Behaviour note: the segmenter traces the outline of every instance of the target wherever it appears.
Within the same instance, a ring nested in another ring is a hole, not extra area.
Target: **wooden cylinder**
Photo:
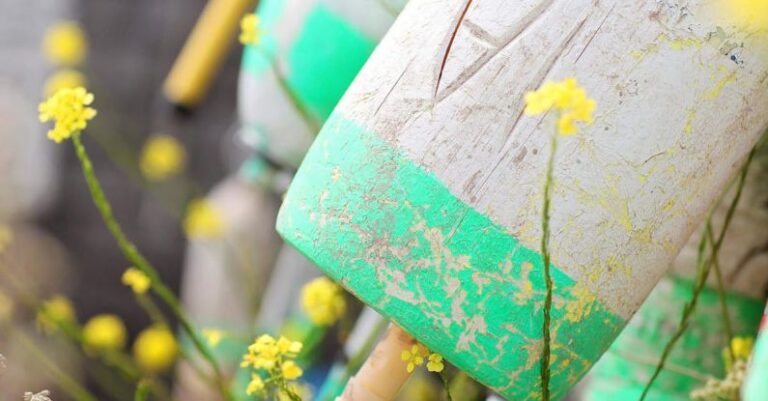
[[[340,401],[392,401],[411,374],[407,370],[407,363],[401,359],[402,352],[411,349],[416,343],[415,339],[398,327],[393,325],[358,372],[348,383],[343,393],[335,400]]]
[[[411,0],[356,79],[311,147],[288,193],[277,222],[280,233],[351,292],[414,335],[422,343],[508,399],[533,400],[540,396],[544,283],[540,243],[543,188],[554,116],[530,117],[523,115],[525,93],[548,81],[574,76],[598,104],[594,123],[575,136],[561,139],[556,165],[551,217],[554,293],[551,391],[554,399],[562,397],[599,358],[654,287],[768,125],[768,93],[763,82],[768,72],[768,41],[765,34],[743,32],[720,24],[705,2],[537,1],[449,1]],[[744,46],[722,46],[735,40]],[[711,33],[722,30],[727,40]]]
[[[183,47],[164,84],[163,89],[166,98],[175,105],[191,108],[197,105],[206,93],[217,71],[228,51],[235,43],[235,39],[241,18],[255,1],[251,0],[209,0],[200,17]]]
[[[743,401],[759,401],[768,399],[768,380],[765,379],[768,377],[768,330],[765,328],[768,323],[768,306],[762,320],[762,329],[757,341],[750,361],[748,373],[742,388],[742,397]]]
[[[672,272],[662,280],[611,347],[585,378],[581,401],[599,401],[607,399],[618,401],[635,401],[639,398],[667,343],[678,329],[683,307],[691,299],[692,289],[696,274],[698,247],[704,229],[702,225],[690,239],[674,263]],[[764,295],[768,285],[768,252],[764,247],[768,240],[768,186],[766,180],[768,172],[760,163],[754,163],[752,167],[741,198],[718,255],[727,296],[731,329],[735,336],[753,337],[757,331],[764,304]],[[722,350],[728,346],[728,337],[716,285],[716,275],[714,269],[710,274],[708,286],[700,295],[697,308],[690,321],[686,330],[667,360],[667,369],[657,380],[648,395],[648,400],[687,399],[692,391],[704,384],[695,377],[725,377]],[[713,236],[718,237],[735,192],[734,187],[713,214]],[[757,154],[757,160],[763,159],[763,154]]]

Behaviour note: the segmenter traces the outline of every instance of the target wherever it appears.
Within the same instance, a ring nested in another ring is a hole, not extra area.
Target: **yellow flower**
[[[213,348],[217,347],[223,338],[224,334],[221,330],[215,329],[202,329],[202,335],[206,340],[209,346]]]
[[[326,326],[334,323],[343,316],[346,310],[346,303],[342,289],[331,280],[325,277],[320,277],[305,285],[302,291],[302,306],[312,322],[318,325]]]
[[[184,147],[174,137],[167,135],[154,135],[148,139],[143,148],[140,161],[140,168],[142,173],[147,180],[154,181],[160,181],[175,175],[184,168],[186,157],[186,153]]]
[[[57,92],[62,89],[73,89],[79,87],[84,87],[86,84],[86,80],[85,76],[76,70],[68,69],[64,69],[58,71],[48,78],[45,84],[44,92],[46,97],[51,97]]]
[[[288,360],[281,365],[281,372],[285,380],[293,380],[297,379],[302,376],[303,372],[301,368],[299,368],[294,361]]]
[[[247,395],[251,396],[260,391],[264,389],[265,385],[261,377],[257,373],[252,373],[250,382],[247,387],[246,391]]]
[[[562,135],[570,135],[577,132],[576,122],[582,122],[586,124],[591,124],[593,120],[593,113],[596,107],[595,101],[587,97],[586,91],[578,85],[574,78],[568,78],[561,82],[546,82],[536,91],[528,92],[525,96],[526,108],[524,112],[528,115],[535,115],[545,113],[553,109],[558,110],[558,120],[557,124],[558,132]]]
[[[13,232],[9,226],[0,223],[0,253],[4,252],[7,247],[10,246],[13,241]]]
[[[750,337],[734,337],[731,341],[731,345],[730,347],[733,351],[736,361],[745,361],[749,359],[754,345],[754,338]],[[726,371],[730,371],[734,365],[734,361],[731,358],[730,348],[726,347],[722,351]]]
[[[138,269],[134,267],[130,267],[123,273],[121,281],[125,285],[131,287],[132,291],[136,294],[145,294],[151,285],[151,280],[145,273]]]
[[[436,353],[431,353],[429,356],[427,366],[428,371],[433,372],[441,372],[444,370],[444,366],[443,357]]]
[[[424,363],[424,358],[426,351],[422,346],[418,345],[413,345],[411,350],[405,350],[401,353],[401,357],[402,361],[407,362],[407,372],[411,373],[414,371],[415,367],[420,366]]]
[[[142,331],[138,336],[134,344],[133,349],[134,358],[140,367],[147,372],[152,373],[163,373],[173,366],[177,355],[178,349],[177,343],[173,334],[165,327],[161,325],[156,325]]]
[[[93,102],[94,98],[93,94],[89,93],[82,87],[78,87],[73,89],[64,89],[60,90],[47,100],[41,103],[39,107],[39,117],[41,122],[47,122],[51,120],[55,122],[54,128],[48,132],[48,138],[58,143],[85,129],[88,121],[96,116],[96,110],[88,106]]]
[[[191,201],[187,209],[186,216],[184,222],[184,228],[187,236],[192,239],[208,239],[217,237],[223,234],[223,226],[221,218],[217,210],[207,201],[203,199],[196,199]]]
[[[39,328],[47,333],[54,333],[58,330],[60,325],[65,324],[73,324],[76,320],[75,311],[71,302],[63,296],[57,295],[44,303],[40,308],[37,314],[36,319]]]
[[[768,0],[719,0],[720,13],[717,15],[723,15],[729,20],[728,22],[733,24],[742,29],[748,29],[764,30],[768,29]]]
[[[83,327],[82,336],[83,334],[83,344],[86,350],[93,351],[102,351],[122,349],[125,345],[127,337],[126,329],[122,321],[118,316],[110,314],[98,315],[90,319]]]
[[[70,21],[63,21],[55,24],[49,28],[45,36],[43,45],[44,53],[51,62],[58,65],[74,66],[83,62],[87,52],[87,45],[84,32],[76,22]]]
[[[12,299],[4,293],[5,292],[0,291],[0,323],[7,322],[12,318],[14,305]]]
[[[262,381],[262,375],[258,372],[252,374],[252,380],[246,391],[249,395],[261,390],[268,384],[272,385],[287,381],[295,380],[302,376],[303,372],[294,360],[298,355],[303,346],[300,342],[290,340],[284,337],[277,339],[269,335],[261,335],[248,348],[247,352],[243,357],[241,364],[243,368],[252,367],[257,370],[261,370],[266,374],[267,382]]]
[[[261,21],[258,15],[251,13],[244,16],[241,21],[241,32],[239,38],[240,43],[244,45],[257,45],[261,42],[261,38],[263,34],[261,27]]]

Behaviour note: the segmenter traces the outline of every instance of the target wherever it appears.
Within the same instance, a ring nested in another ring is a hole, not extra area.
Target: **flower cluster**
[[[140,270],[134,267],[130,267],[123,273],[121,282],[125,285],[130,287],[135,294],[140,295],[145,294],[151,285],[151,281],[147,275]]]
[[[525,96],[526,107],[525,113],[529,115],[538,115],[554,109],[558,111],[558,118],[557,127],[560,134],[565,135],[570,135],[577,132],[576,122],[591,124],[593,120],[592,114],[596,107],[595,101],[587,97],[586,91],[578,85],[574,78],[568,78],[561,82],[545,82],[539,90],[528,92]]]
[[[139,334],[133,346],[133,350],[134,358],[139,366],[147,373],[156,374],[165,372],[173,366],[178,352],[178,347],[176,339],[171,331],[166,327],[162,325],[156,325],[146,329]]]
[[[82,87],[78,87],[73,89],[68,88],[60,90],[47,100],[41,103],[39,107],[39,117],[41,122],[47,122],[53,120],[55,124],[54,128],[48,132],[48,138],[58,143],[85,129],[88,121],[96,116],[96,110],[88,106],[93,102],[94,98],[93,94],[89,93]]]
[[[305,285],[302,291],[301,299],[303,309],[307,314],[312,322],[318,325],[325,326],[331,325],[341,318],[344,314],[346,310],[346,302],[343,290],[331,280],[325,277],[320,277]]]
[[[36,319],[38,327],[45,332],[50,334],[58,331],[61,325],[76,323],[76,317],[74,308],[71,302],[66,298],[62,296],[55,296],[44,303],[40,308],[37,314]]]
[[[303,346],[301,342],[292,341],[284,337],[276,339],[268,335],[262,335],[256,339],[254,343],[249,346],[248,351],[244,356],[241,364],[242,368],[252,367],[258,371],[253,373],[246,391],[249,396],[266,389],[269,384],[280,390],[287,390],[287,382],[295,380],[301,377],[303,373],[302,369],[296,364],[295,360]],[[265,380],[262,375],[266,376]]]
[[[174,137],[167,135],[153,135],[145,144],[141,153],[140,168],[143,175],[147,180],[154,181],[160,181],[176,175],[185,166],[186,154],[184,147]]]
[[[735,337],[731,340],[730,349],[728,346],[722,350],[722,355],[726,371],[730,371],[733,367],[736,361],[741,361],[739,360],[747,361],[751,355],[754,344],[754,338],[750,337]],[[733,352],[734,361],[731,357],[731,352]]]
[[[203,199],[196,199],[191,201],[188,207],[184,221],[184,229],[187,236],[192,239],[209,239],[219,237],[223,232],[223,226],[221,217],[217,210],[207,201]]]
[[[96,352],[117,350],[121,349],[125,346],[127,339],[127,331],[123,322],[118,316],[110,314],[98,315],[90,319],[83,327],[82,333],[83,339],[83,346],[87,352]]]
[[[55,24],[49,28],[44,39],[43,46],[44,53],[51,63],[58,65],[65,65],[70,66],[82,63],[87,53],[87,44],[84,32],[76,22],[70,21],[64,21]]]
[[[414,344],[410,350],[404,350],[401,354],[402,361],[407,362],[406,368],[409,373],[413,372],[415,368],[424,364],[425,360],[427,360],[427,367],[428,371],[438,373],[444,371],[444,366],[443,357],[439,354],[430,352],[427,348],[420,344]]]
[[[241,21],[241,31],[239,38],[240,43],[244,45],[258,45],[261,41],[262,33],[260,17],[255,14],[251,13],[244,16]]]
[[[719,380],[711,378],[707,381],[704,387],[695,390],[691,392],[690,396],[693,401],[741,401],[740,390],[745,378],[747,369],[747,363],[743,360],[738,360],[723,380]]]

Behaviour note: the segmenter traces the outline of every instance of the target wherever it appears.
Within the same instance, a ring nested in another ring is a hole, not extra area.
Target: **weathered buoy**
[[[679,328],[683,306],[691,299],[696,273],[699,243],[704,231],[703,225],[690,239],[675,261],[672,272],[662,280],[611,347],[585,378],[582,401],[616,400],[637,401],[644,390],[668,342]],[[768,285],[768,252],[764,251],[764,244],[768,242],[768,210],[766,203],[765,179],[768,173],[759,163],[754,163],[729,227],[718,253],[718,259],[726,292],[731,334],[735,336],[753,337],[757,331],[764,302],[764,293]],[[725,324],[717,289],[716,272],[711,270],[708,286],[699,297],[697,309],[680,340],[669,356],[666,366],[647,395],[647,400],[689,400],[692,391],[705,385],[706,377],[723,378],[725,373],[722,349],[728,346],[729,328]],[[713,214],[713,237],[718,238],[735,192],[734,188]],[[704,256],[710,257],[711,247]]]
[[[664,3],[604,1],[527,1],[513,6],[502,0],[440,2],[412,0],[345,95],[310,150],[292,184],[277,220],[280,234],[362,300],[392,320],[432,350],[508,399],[533,400],[540,398],[544,282],[539,251],[542,192],[552,126],[542,119],[523,116],[523,95],[547,80],[574,76],[598,103],[594,124],[562,142],[555,170],[551,223],[554,291],[551,397],[561,398],[602,354],[662,276],[767,125],[765,79],[768,74],[768,44],[765,34],[748,34],[718,25],[706,8],[708,2]],[[358,376],[350,384],[375,383],[398,387],[399,374],[379,370],[377,380]],[[389,389],[378,398],[388,401]]]

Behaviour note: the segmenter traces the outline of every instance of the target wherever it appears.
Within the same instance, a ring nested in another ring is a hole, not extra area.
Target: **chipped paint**
[[[282,236],[358,297],[396,322],[431,349],[441,353],[452,363],[508,398],[522,401],[538,399],[542,312],[545,293],[541,257],[537,251],[527,248],[505,230],[455,197],[435,178],[401,155],[390,145],[345,118],[334,115],[326,125],[312,148],[288,193],[278,221],[278,229]],[[555,398],[564,395],[599,357],[624,324],[624,320],[608,310],[586,284],[576,282],[554,265],[552,271],[555,287],[552,325],[553,341],[552,389]],[[341,179],[333,181],[333,170],[340,171]],[[326,216],[324,226],[319,225],[317,215]],[[624,270],[625,266],[616,261],[616,269]]]

